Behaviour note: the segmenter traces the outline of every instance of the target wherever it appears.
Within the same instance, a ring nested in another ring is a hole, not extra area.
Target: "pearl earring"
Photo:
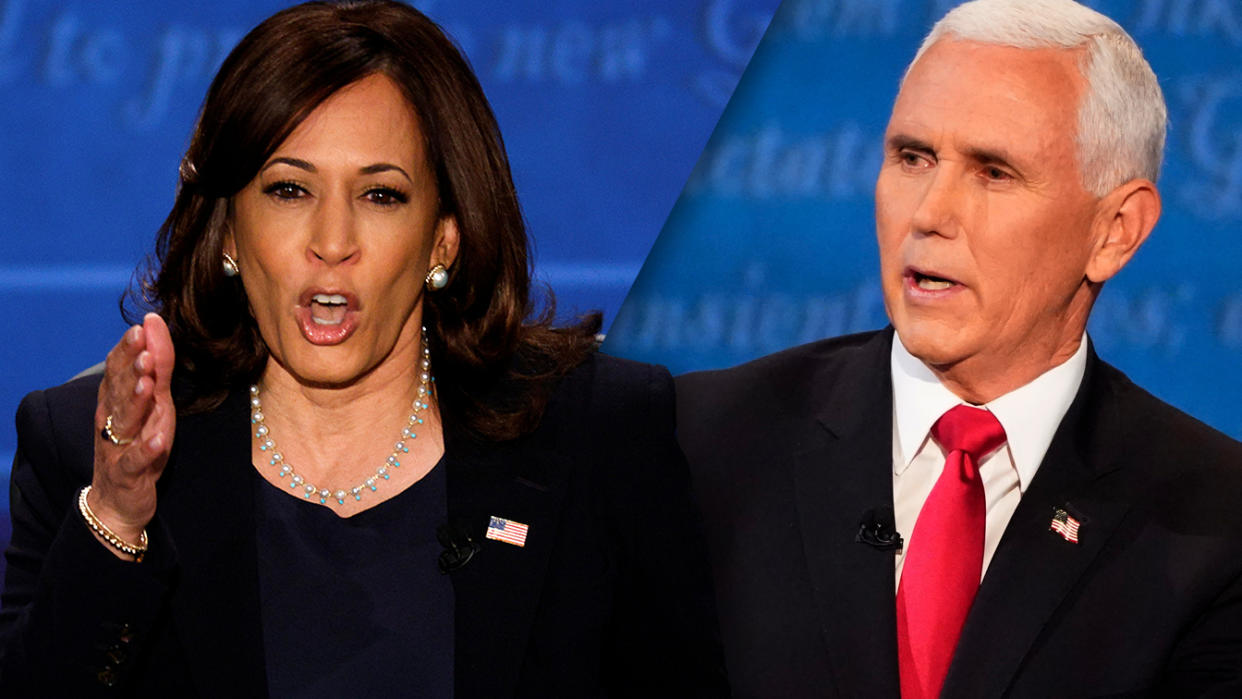
[[[425,285],[429,291],[438,291],[448,285],[449,277],[448,271],[443,264],[435,264],[429,271],[425,279]]]

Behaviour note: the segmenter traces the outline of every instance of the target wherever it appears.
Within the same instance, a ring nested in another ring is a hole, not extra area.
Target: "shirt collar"
[[[1047,371],[1032,381],[980,407],[990,410],[1005,429],[1008,449],[1019,477],[1019,488],[1024,493],[1037,471],[1061,421],[1071,404],[1085,373],[1087,337],[1084,332],[1078,348],[1069,360]],[[895,333],[890,362],[893,388],[895,440],[900,448],[900,458],[894,460],[894,473],[899,476],[911,463],[928,438],[932,425],[949,409],[965,402],[943,386],[923,362],[910,354]]]

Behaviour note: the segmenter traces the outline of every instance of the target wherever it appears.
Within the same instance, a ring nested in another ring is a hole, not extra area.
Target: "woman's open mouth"
[[[295,313],[301,331],[306,340],[316,345],[334,345],[346,341],[358,326],[358,300],[351,294],[328,290],[309,290],[302,295]]]
[[[348,301],[345,296],[338,294],[321,294],[314,295],[311,299],[310,308],[312,321],[319,325],[338,325],[343,322],[348,311]]]

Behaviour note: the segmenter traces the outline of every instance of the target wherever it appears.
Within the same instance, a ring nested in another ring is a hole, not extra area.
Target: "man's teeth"
[[[921,289],[935,291],[947,289],[954,284],[950,281],[935,279],[927,277],[919,277],[917,281],[917,286]]]

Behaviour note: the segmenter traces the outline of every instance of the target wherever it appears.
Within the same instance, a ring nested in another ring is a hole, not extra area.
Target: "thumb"
[[[154,393],[157,396],[169,394],[175,355],[172,340],[167,326],[162,317],[155,313],[148,313],[144,318],[143,324],[147,350],[151,355],[155,382]]]

